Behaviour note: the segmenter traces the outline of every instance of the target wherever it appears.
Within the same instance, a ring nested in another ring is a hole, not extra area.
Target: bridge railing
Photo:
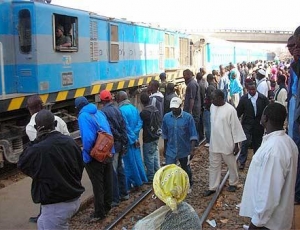
[[[193,29],[189,32],[198,33],[251,33],[271,34],[291,34],[291,35],[295,32],[292,30],[287,30],[269,29],[248,29],[230,28],[224,28],[220,29]]]

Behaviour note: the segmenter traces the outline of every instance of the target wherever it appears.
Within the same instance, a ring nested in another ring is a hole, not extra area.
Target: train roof
[[[180,34],[190,35],[191,34],[187,32],[182,30],[177,29],[173,29],[162,27],[158,24],[153,23],[139,22],[130,21],[125,18],[119,18],[102,15],[98,14],[98,13],[85,10],[76,8],[68,7],[63,6],[54,4],[48,4],[44,2],[46,1],[40,0],[0,0],[0,4],[4,2],[9,3],[9,2],[18,3],[23,3],[39,5],[48,5],[49,7],[53,7],[54,9],[58,9],[67,11],[80,12],[85,14],[88,15],[93,18],[117,23],[121,23],[131,25],[135,25],[148,28],[151,28],[163,31],[175,33]]]

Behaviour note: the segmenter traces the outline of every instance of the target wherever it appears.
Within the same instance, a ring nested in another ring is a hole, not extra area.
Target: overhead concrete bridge
[[[288,39],[293,33],[295,31],[287,29],[286,30],[266,29],[202,29],[200,30],[191,30],[190,33],[195,34],[200,34],[209,36],[222,39],[224,40],[236,42],[257,43],[286,43]]]

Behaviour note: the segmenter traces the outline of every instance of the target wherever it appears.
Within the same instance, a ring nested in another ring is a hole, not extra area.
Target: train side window
[[[110,41],[109,47],[109,51],[110,57],[109,55],[110,61],[111,62],[118,62],[119,60],[119,40],[118,25],[114,24],[109,24],[109,43]]]
[[[30,53],[32,48],[31,43],[32,38],[31,29],[31,18],[30,11],[26,9],[19,11],[19,25],[18,29],[19,33],[19,41],[20,51],[23,53]]]
[[[165,58],[168,59],[174,59],[175,57],[175,38],[174,34],[171,34],[165,33]]]
[[[77,52],[78,50],[78,18],[70,16],[64,15],[54,14],[53,17],[53,39],[54,49],[58,52]]]
[[[169,41],[169,34],[165,33],[165,58],[168,59],[170,58],[170,54]]]
[[[189,60],[190,44],[189,39],[185,38],[181,38],[183,37],[179,38],[179,49],[180,55],[179,62],[181,66],[185,66],[189,65]]]
[[[170,58],[174,59],[175,57],[175,38],[173,34],[170,34],[169,39],[169,50]]]

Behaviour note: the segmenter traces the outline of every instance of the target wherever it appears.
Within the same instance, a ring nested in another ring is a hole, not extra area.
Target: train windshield
[[[32,33],[31,26],[31,18],[30,11],[26,9],[19,11],[19,28],[18,26],[19,32],[19,39],[20,49],[22,53],[30,53],[32,48],[31,44],[32,36],[31,31]]]

